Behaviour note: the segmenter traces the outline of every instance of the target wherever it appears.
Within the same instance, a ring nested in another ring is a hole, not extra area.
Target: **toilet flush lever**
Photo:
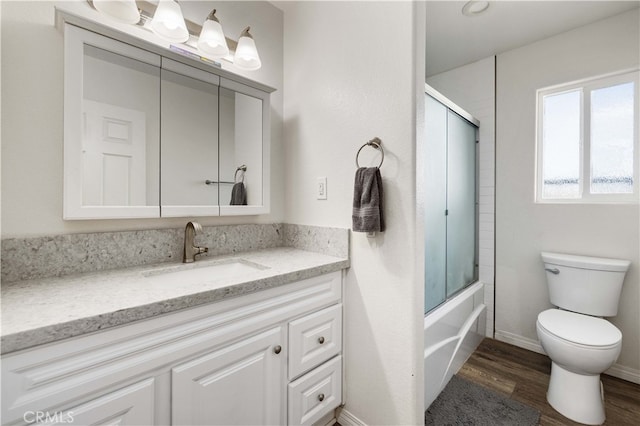
[[[551,273],[556,275],[560,273],[559,269],[555,268],[545,268],[546,271],[551,272]]]

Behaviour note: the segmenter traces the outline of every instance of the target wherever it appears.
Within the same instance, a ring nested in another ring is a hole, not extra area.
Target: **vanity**
[[[282,242],[261,247],[254,223],[243,239],[253,248],[236,252],[237,241],[224,242],[230,231],[220,231],[214,244],[228,244],[223,253],[186,264],[177,263],[175,229],[115,233],[51,236],[4,243],[16,277],[36,264],[50,264],[54,273],[2,281],[2,424],[219,424],[326,424],[342,401],[343,356],[342,333],[342,288],[344,269],[348,267],[348,231],[343,229],[345,249],[337,256]],[[82,220],[247,215],[266,214],[270,208],[270,95],[274,89],[207,63],[62,9],[56,9],[56,25],[64,35],[64,220]],[[166,263],[144,264],[123,262],[129,267],[113,266],[114,259],[149,255]],[[269,224],[270,235],[285,241],[286,228],[300,225]],[[232,199],[232,188],[241,182],[247,191],[245,203]],[[63,257],[73,265],[55,266]],[[102,268],[90,269],[96,261]],[[327,246],[327,237],[318,238]]]
[[[348,260],[287,247],[217,257],[188,264],[163,264],[55,278],[20,281],[3,288],[2,424],[25,424],[42,415],[57,423],[94,424],[113,423],[128,424],[312,424],[331,415],[342,402],[342,269],[348,266]]]

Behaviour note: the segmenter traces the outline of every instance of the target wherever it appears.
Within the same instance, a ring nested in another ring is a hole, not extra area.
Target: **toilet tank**
[[[541,255],[544,265],[551,303],[560,308],[589,315],[606,317],[617,315],[620,294],[625,275],[630,265],[630,261],[615,259],[590,257],[556,253],[542,252]]]

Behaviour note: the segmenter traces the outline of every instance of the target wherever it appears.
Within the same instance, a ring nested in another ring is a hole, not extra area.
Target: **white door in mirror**
[[[82,201],[85,206],[128,206],[135,205],[142,206],[146,204],[145,116],[143,112],[99,102],[83,100],[84,130],[82,144],[83,184]]]

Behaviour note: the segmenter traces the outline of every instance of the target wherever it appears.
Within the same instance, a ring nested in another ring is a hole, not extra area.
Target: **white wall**
[[[538,348],[535,324],[538,313],[550,307],[544,272],[539,255],[541,251],[553,251],[632,260],[632,265],[625,279],[618,316],[611,321],[622,330],[622,351],[613,374],[640,381],[640,215],[638,205],[534,204],[536,89],[637,66],[640,62],[640,17],[637,9],[500,55],[497,60],[497,107],[496,258],[496,337],[532,349]]]
[[[2,238],[11,237],[172,227],[183,226],[187,219],[62,221],[63,81],[63,36],[54,26],[54,2],[47,1],[11,2],[2,1],[1,5],[2,57],[2,143]],[[184,17],[194,21],[203,21],[214,5],[218,10],[217,14],[230,38],[237,39],[244,26],[250,25],[264,65],[259,71],[243,73],[248,77],[278,89],[271,95],[271,214],[260,216],[197,219],[204,225],[259,222],[264,223],[282,222],[284,218],[284,180],[282,142],[282,107],[283,97],[282,46],[283,12],[267,2],[196,2],[182,1]],[[83,0],[74,6],[89,7]]]
[[[284,109],[286,176],[286,223],[350,228],[356,153],[362,144],[376,136],[381,138],[386,153],[381,172],[383,178],[387,231],[370,240],[362,233],[351,233],[351,266],[345,279],[345,303],[346,411],[367,424],[418,424],[423,422],[422,397],[422,324],[423,284],[420,277],[416,277],[416,183],[415,165],[416,103],[424,85],[424,16],[423,5],[410,2],[278,2],[285,11],[285,104]],[[327,176],[328,200],[316,200],[316,179],[320,176]]]
[[[480,121],[478,162],[479,183],[479,279],[485,284],[484,293],[484,302],[487,307],[486,324],[486,335],[493,338],[494,312],[494,292],[495,222],[494,217],[495,193],[495,61],[493,56],[488,58],[442,73],[427,78],[427,83]],[[429,62],[429,51],[425,60]]]
[[[2,154],[2,133],[3,135],[2,128],[2,102],[0,102],[0,187],[1,189],[2,175],[2,160],[1,162]],[[2,203],[1,190],[0,193],[0,236],[2,229]],[[0,54],[0,93],[2,93],[2,59]],[[0,7],[0,27],[2,20],[2,7]],[[2,44],[2,32],[0,29],[0,47]]]

